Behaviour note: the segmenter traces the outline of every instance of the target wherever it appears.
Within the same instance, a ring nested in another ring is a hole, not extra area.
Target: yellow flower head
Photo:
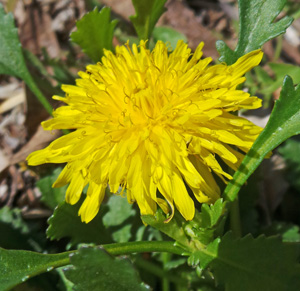
[[[211,58],[201,59],[203,43],[201,43],[193,54],[184,41],[179,41],[174,51],[170,53],[165,43],[158,41],[152,52],[147,49],[143,40],[138,45],[116,47],[116,54],[106,50],[102,61],[95,65],[88,65],[85,72],[80,72],[75,86],[63,85],[62,89],[66,92],[66,97],[53,96],[67,104],[54,112],[54,118],[42,123],[44,129],[74,129],[76,130],[52,142],[47,148],[32,153],[28,158],[29,165],[36,165],[46,163],[68,163],[52,187],[60,187],[69,183],[66,195],[66,201],[74,205],[80,198],[83,188],[88,184],[87,195],[79,211],[82,219],[86,223],[92,220],[97,213],[104,196],[105,188],[109,185],[111,192],[117,193],[120,186],[127,189],[127,198],[130,203],[137,202],[142,214],[154,214],[158,205],[167,213],[171,207],[171,218],[176,207],[186,220],[192,220],[196,209],[187,187],[200,203],[212,203],[219,197],[220,193],[212,172],[224,180],[232,178],[228,173],[224,172],[219,163],[221,158],[230,168],[236,169],[243,156],[237,148],[246,153],[262,129],[245,119],[229,113],[241,109],[253,109],[261,106],[260,100],[241,90],[236,90],[237,86],[245,81],[243,75],[261,61],[262,53],[259,49],[241,57],[234,65],[221,64],[210,66]]]

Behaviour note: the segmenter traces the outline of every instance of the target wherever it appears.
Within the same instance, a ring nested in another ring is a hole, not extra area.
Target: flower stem
[[[135,253],[148,252],[164,252],[176,254],[180,255],[184,255],[188,252],[187,251],[179,247],[174,245],[174,242],[168,241],[140,241],[136,242],[116,243],[111,244],[103,245],[103,248],[108,252],[113,255],[122,255]]]
[[[238,197],[233,201],[231,202],[230,209],[230,223],[231,229],[235,237],[241,237],[242,234],[240,217],[239,204],[239,202]]]

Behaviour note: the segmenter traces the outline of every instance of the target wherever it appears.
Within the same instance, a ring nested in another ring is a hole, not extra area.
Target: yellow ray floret
[[[179,41],[174,51],[170,52],[165,43],[158,41],[152,52],[147,49],[143,40],[138,47],[135,43],[130,49],[128,44],[116,48],[116,54],[105,50],[105,55],[98,64],[87,66],[86,72],[79,72],[80,79],[76,80],[76,86],[62,85],[67,97],[53,97],[68,104],[54,111],[54,118],[42,123],[45,130],[62,129],[74,129],[74,131],[54,141],[45,149],[32,153],[28,158],[28,164],[35,165],[46,163],[68,163],[53,186],[58,187],[69,184],[66,196],[67,203],[75,204],[80,198],[83,188],[88,185],[87,196],[79,211],[83,222],[87,223],[95,217],[102,202],[107,184],[114,193],[119,191],[120,186],[127,189],[127,198],[130,203],[137,202],[142,214],[154,214],[158,204],[166,213],[176,207],[186,220],[193,219],[195,209],[194,202],[188,191],[188,187],[200,203],[213,203],[221,194],[212,172],[225,180],[233,178],[220,167],[218,157],[233,169],[237,168],[243,156],[237,147],[243,152],[247,152],[262,129],[250,122],[231,113],[242,108],[253,109],[261,107],[261,101],[245,92],[237,89],[238,85],[245,81],[244,74],[259,63],[263,54],[259,49],[241,57],[234,65],[221,64],[210,66],[211,58],[201,59],[203,43],[199,45],[193,55],[184,41]]]

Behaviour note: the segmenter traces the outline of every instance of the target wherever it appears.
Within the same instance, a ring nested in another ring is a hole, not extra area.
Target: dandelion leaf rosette
[[[195,211],[194,203],[188,192],[188,187],[200,203],[212,203],[220,197],[220,191],[212,172],[225,181],[232,178],[219,164],[219,157],[231,168],[236,170],[244,156],[262,130],[247,120],[231,113],[240,109],[254,109],[261,106],[261,101],[256,97],[251,97],[249,93],[237,89],[237,86],[245,81],[244,74],[260,63],[263,54],[259,49],[240,58],[231,67],[224,64],[209,66],[211,58],[202,58],[202,42],[193,54],[184,41],[179,41],[175,49],[170,54],[169,47],[159,40],[152,51],[147,50],[145,41],[141,41],[139,46],[126,44],[116,47],[116,54],[105,50],[102,62],[95,65],[88,65],[85,72],[79,72],[80,78],[76,80],[76,85],[62,85],[66,97],[54,96],[54,99],[62,101],[67,104],[55,110],[53,119],[43,122],[44,129],[74,129],[74,131],[54,141],[46,148],[32,153],[28,158],[29,165],[38,165],[44,163],[67,163],[53,186],[58,187],[69,184],[66,194],[66,201],[74,205],[80,198],[83,188],[88,185],[87,196],[79,210],[82,221],[87,223],[96,216],[105,193],[105,188],[109,185],[111,192],[120,194],[120,186],[127,189],[126,195],[129,203],[137,202],[142,215],[154,215],[158,204],[171,220],[175,207],[187,221],[193,219]]]

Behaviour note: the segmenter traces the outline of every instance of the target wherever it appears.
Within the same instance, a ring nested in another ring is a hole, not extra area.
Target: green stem
[[[276,63],[279,58],[282,50],[283,42],[283,35],[281,35],[277,37],[276,42],[277,40],[274,54],[273,59],[272,61]]]
[[[180,255],[186,254],[185,250],[179,247],[174,245],[174,242],[168,241],[140,241],[136,242],[117,243],[102,245],[105,250],[112,255],[125,255],[134,253],[155,252],[162,252],[175,254]],[[69,256],[54,263],[56,264],[51,263],[51,266],[54,266],[55,268],[64,266],[69,264],[70,260]],[[69,251],[61,254],[74,254],[80,252],[77,250],[73,251]],[[55,254],[58,255],[60,254]],[[51,255],[54,256],[56,255]]]
[[[165,272],[167,272],[166,268],[166,264],[169,262],[172,255],[169,253],[162,253],[161,255],[163,266],[164,273]],[[164,276],[162,280],[162,290],[165,291],[170,291],[170,283],[168,278],[166,277],[168,276]]]
[[[43,266],[45,267],[49,267],[56,268],[65,266],[69,264],[70,264],[70,255],[75,253],[79,251],[66,251],[68,252],[64,252],[64,254],[69,254],[69,256],[65,258],[59,260],[54,263],[47,265]],[[60,254],[53,254],[53,256],[58,255]],[[37,273],[35,274],[37,274],[41,273],[39,272]]]
[[[118,243],[103,245],[102,246],[106,251],[112,255],[122,255],[135,253],[152,252],[163,252],[176,254],[181,255],[187,252],[181,248],[174,245],[176,243],[169,241],[155,241],[151,242],[147,241],[140,241],[138,242]],[[53,269],[65,266],[70,264],[70,254],[77,254],[80,250],[75,250],[57,254],[42,254],[36,253],[36,257],[41,257],[56,258],[51,260],[40,267],[38,267],[28,273],[24,280],[28,279],[31,277],[44,273]],[[14,253],[23,252],[25,251],[12,251]],[[33,253],[31,251],[25,253]]]
[[[122,255],[135,253],[150,252],[164,252],[171,253],[179,255],[182,255],[186,253],[186,250],[174,245],[174,242],[168,241],[140,241],[136,242],[118,243],[103,245],[103,248],[108,252],[113,255]]]
[[[233,201],[231,203],[229,207],[230,207],[230,223],[231,229],[235,237],[240,237],[242,236],[241,223],[240,219],[239,202],[238,197],[235,197],[237,198]]]
[[[49,114],[52,116],[53,109],[52,107],[46,98],[40,90],[33,79],[28,70],[23,78],[23,79],[32,92],[37,98]]]

